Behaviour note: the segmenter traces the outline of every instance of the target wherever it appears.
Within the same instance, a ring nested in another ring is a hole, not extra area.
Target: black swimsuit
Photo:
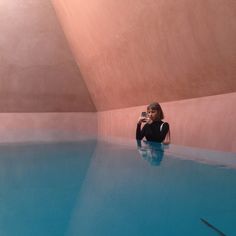
[[[150,124],[146,123],[142,129],[141,131],[141,124],[137,124],[136,135],[136,139],[138,140],[142,140],[144,136],[145,137],[147,141],[163,142],[169,130],[169,124],[165,122],[165,123],[162,121],[155,121]],[[161,127],[162,123],[163,125],[161,129]]]

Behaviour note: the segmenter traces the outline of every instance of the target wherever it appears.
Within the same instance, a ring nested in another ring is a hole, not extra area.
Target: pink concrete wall
[[[58,21],[50,0],[5,0],[0,2],[0,101],[0,112],[49,112],[84,111],[96,111],[95,107],[70,50],[67,42]]]
[[[213,149],[232,152],[236,152],[236,128],[235,124],[236,116],[235,104],[236,100],[236,93],[231,93],[214,96],[204,97],[196,99],[192,99],[163,103],[161,104],[165,114],[165,120],[170,123],[172,143],[181,145]],[[141,112],[146,110],[146,106],[135,107],[108,111],[98,112],[98,135],[101,137],[110,137],[134,139],[137,119]]]
[[[98,111],[136,106],[148,103],[153,100],[164,102],[235,92],[236,88],[236,72],[235,59],[236,43],[235,18],[236,6],[235,1],[229,0],[130,0],[123,1],[113,0],[104,0],[100,1],[92,0],[52,0],[58,16],[94,103]]]
[[[178,1],[170,0],[128,0],[124,1],[108,0],[97,1],[93,0],[51,0],[76,60],[73,58],[49,0],[9,0],[0,2],[0,112],[14,112],[12,113],[0,113],[0,142],[47,141],[74,140],[83,135],[96,133],[98,124],[98,134],[103,137],[109,136],[134,138],[136,119],[144,107],[139,105],[155,101],[162,102],[166,117],[171,126],[172,143],[230,151],[236,151],[234,122],[236,118],[234,106],[236,101],[235,32],[235,1],[219,0],[182,0]],[[97,111],[101,111],[97,113],[31,113],[38,112]],[[13,113],[15,112],[31,112],[29,113]]]
[[[97,131],[97,118],[96,113],[92,112],[88,112],[84,113],[0,113],[0,143],[25,142],[46,142],[53,141],[51,142],[64,141],[75,141],[81,139],[92,137],[96,137]]]

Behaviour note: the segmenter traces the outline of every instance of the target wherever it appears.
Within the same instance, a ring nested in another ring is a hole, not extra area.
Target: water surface
[[[0,146],[0,236],[29,236],[33,235],[48,236],[60,235],[77,236],[131,235],[140,236],[152,235],[167,236],[191,235],[218,236],[220,231],[226,235],[236,235],[236,187],[236,169],[189,160],[185,160],[178,157],[159,146],[148,143],[144,144],[135,142],[131,145],[114,144],[98,140],[88,140],[79,142],[70,143],[10,145]],[[203,222],[208,222],[210,226]]]

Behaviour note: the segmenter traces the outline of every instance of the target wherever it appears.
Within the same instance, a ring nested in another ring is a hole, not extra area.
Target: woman
[[[145,117],[143,116],[139,117],[137,125],[136,134],[136,138],[137,140],[141,140],[145,137],[147,141],[152,141],[161,143],[161,142],[165,143],[169,143],[169,139],[167,142],[164,142],[165,138],[170,138],[169,128],[169,124],[167,122],[163,122],[164,116],[162,109],[160,105],[161,104],[154,102],[156,103],[151,103],[147,108],[147,116]],[[145,124],[141,130],[141,125],[142,123],[146,123]]]

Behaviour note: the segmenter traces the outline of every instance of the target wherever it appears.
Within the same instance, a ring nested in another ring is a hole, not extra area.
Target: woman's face
[[[149,118],[153,121],[157,120],[158,116],[158,114],[157,110],[148,109],[147,111],[148,117]]]

